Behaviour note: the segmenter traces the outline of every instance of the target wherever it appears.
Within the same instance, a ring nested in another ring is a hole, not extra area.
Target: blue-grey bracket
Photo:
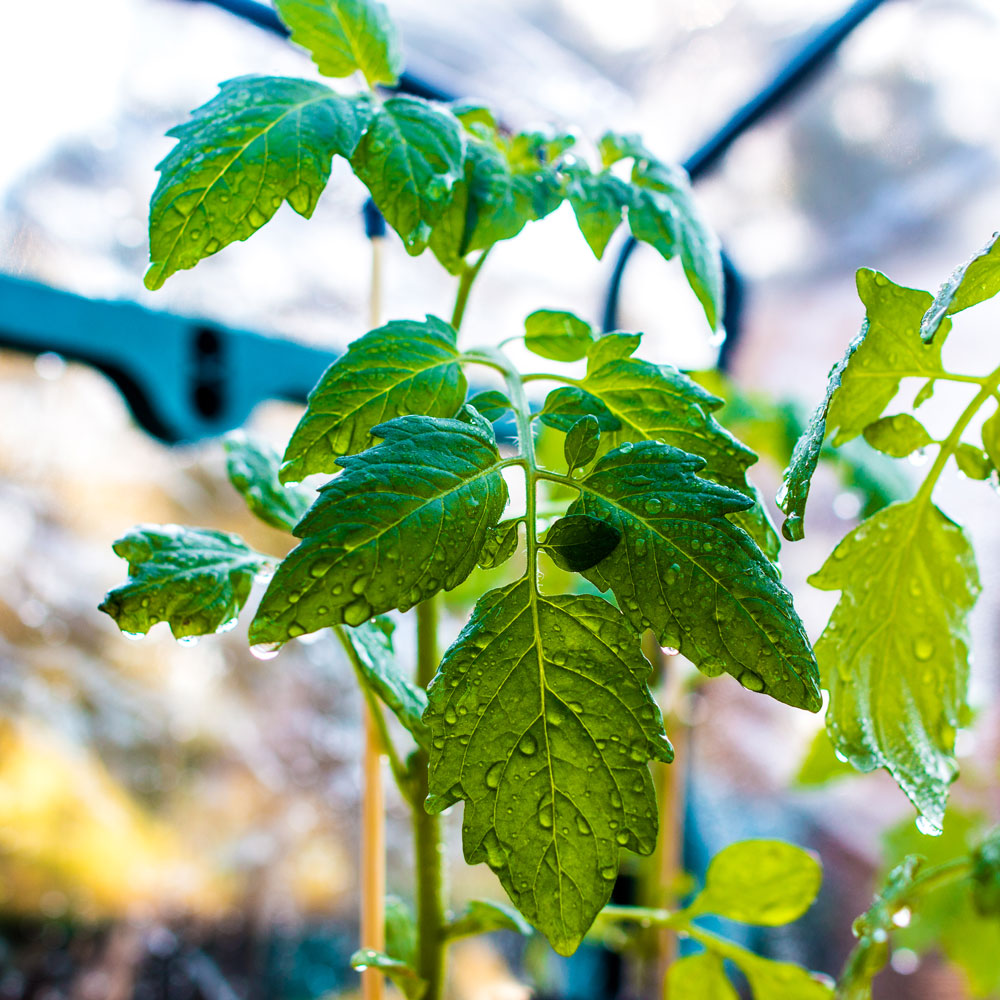
[[[208,322],[150,310],[133,303],[94,300],[0,273],[0,347],[37,355],[48,351],[98,368],[118,386],[140,426],[166,443],[190,442],[218,436],[245,423],[256,405],[269,399],[304,402],[310,389],[338,355],[333,352]]]

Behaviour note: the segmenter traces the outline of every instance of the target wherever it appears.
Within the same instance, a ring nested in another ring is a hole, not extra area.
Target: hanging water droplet
[[[929,456],[927,447],[921,447],[909,455],[909,461],[913,466],[918,467],[925,465],[928,460]]]
[[[264,643],[252,645],[250,649],[251,654],[256,658],[260,660],[269,660],[275,657],[280,649],[281,643],[273,642],[275,643]]]
[[[238,618],[234,616],[221,624],[218,628],[216,632],[223,633],[231,631],[238,625]]]
[[[912,914],[910,908],[905,906],[896,910],[892,916],[892,923],[896,926],[901,928],[906,927],[910,924]]]
[[[929,836],[939,836],[942,832],[941,827],[936,824],[925,816],[923,815],[917,817],[915,824],[918,830],[923,834]]]
[[[189,647],[197,645],[201,637],[192,635],[178,638],[178,644],[184,646]]]
[[[133,641],[140,641],[145,638],[145,633],[136,633],[125,631],[123,630],[121,634],[127,639]]]

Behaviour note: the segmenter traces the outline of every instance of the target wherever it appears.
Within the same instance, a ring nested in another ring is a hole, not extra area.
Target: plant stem
[[[445,979],[445,894],[441,836],[441,816],[427,813],[423,803],[428,793],[428,754],[420,749],[414,759],[414,795],[413,818],[416,890],[417,956],[416,973],[429,984],[422,1000],[440,1000]],[[436,672],[439,660],[437,638],[439,620],[438,599],[434,597],[417,606],[417,683],[426,689]]]
[[[975,380],[980,384],[980,390],[960,415],[951,432],[940,447],[938,453],[917,494],[917,498],[928,501],[949,457],[954,453],[961,441],[961,437],[970,422],[985,401],[993,396],[1000,385],[1000,366],[984,378]]]
[[[461,274],[451,320],[451,325],[456,331],[460,330],[471,288],[482,267],[491,248],[486,248],[473,265],[466,265]]]

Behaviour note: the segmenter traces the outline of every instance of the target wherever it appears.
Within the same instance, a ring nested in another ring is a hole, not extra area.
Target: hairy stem
[[[422,805],[428,793],[428,755],[423,749],[414,754],[414,773],[413,819],[416,890],[417,956],[416,973],[429,984],[422,1000],[441,1000],[445,977],[445,893],[441,835],[441,816],[429,814]],[[417,606],[417,683],[426,689],[436,672],[439,660],[437,637],[439,621],[438,599],[434,597]]]
[[[456,331],[460,329],[471,289],[491,249],[490,247],[482,252],[474,264],[465,266],[461,274],[451,320],[451,325]]]
[[[941,445],[937,455],[924,480],[917,494],[917,498],[928,501],[949,457],[953,455],[961,442],[962,435],[969,424],[984,402],[994,396],[1000,386],[1000,366],[984,378],[975,380],[980,384],[980,390],[960,415],[951,432]]]

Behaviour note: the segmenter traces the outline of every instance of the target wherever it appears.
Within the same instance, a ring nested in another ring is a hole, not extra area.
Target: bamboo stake
[[[385,825],[382,750],[377,724],[372,715],[373,708],[366,702],[363,708],[365,737],[363,769],[361,848],[361,895],[360,942],[362,948],[384,953],[385,947]],[[369,330],[378,327],[381,323],[383,236],[371,234],[370,241],[372,254],[369,305]],[[363,999],[368,1000],[384,1000],[384,976],[378,969],[370,967],[361,972]]]

